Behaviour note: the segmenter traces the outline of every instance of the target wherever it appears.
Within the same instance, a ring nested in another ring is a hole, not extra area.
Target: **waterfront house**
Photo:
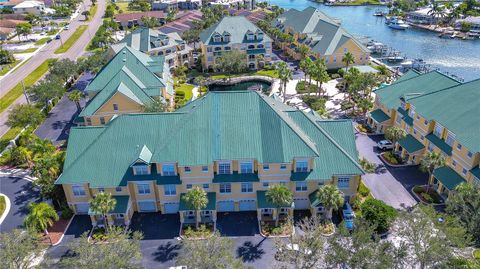
[[[180,66],[192,67],[193,63],[193,48],[187,45],[177,32],[167,33],[144,27],[140,27],[127,35],[126,35],[123,40],[118,43],[111,46],[110,49],[110,54],[117,54],[124,46],[128,46],[134,49],[152,56],[164,56],[169,68],[171,69]]]
[[[359,164],[351,120],[326,120],[312,114],[308,114],[255,91],[222,91],[208,93],[174,112],[169,113],[131,114],[120,115],[102,126],[91,126],[75,127],[71,129],[63,172],[55,183],[63,186],[68,204],[76,214],[89,214],[89,201],[97,192],[110,192],[117,201],[117,208],[109,214],[110,221],[128,225],[134,211],[143,212],[160,212],[164,214],[180,214],[180,222],[192,222],[195,217],[194,212],[186,206],[181,197],[193,187],[203,188],[208,194],[209,205],[199,214],[203,222],[216,221],[216,212],[255,211],[259,220],[274,219],[276,208],[264,196],[271,185],[280,184],[288,186],[294,195],[294,203],[280,208],[282,215],[291,215],[293,210],[310,210],[315,214],[321,214],[325,211],[314,193],[324,184],[336,184],[343,193],[346,201],[351,201],[356,194],[362,170]],[[90,211],[93,225],[102,220]]]
[[[53,14],[55,10],[48,8],[46,8],[44,2],[40,1],[31,0],[27,0],[20,3],[16,5],[12,8],[14,12],[15,13],[20,14],[24,14],[29,13],[37,15],[49,14]]]
[[[402,158],[412,164],[419,164],[425,152],[430,151],[440,152],[446,159],[446,166],[436,169],[429,180],[436,190],[445,197],[458,185],[463,182],[475,182],[480,183],[480,127],[478,119],[480,112],[480,80],[462,83],[436,71],[423,74],[413,71],[409,71],[393,84],[375,90],[375,109],[368,114],[367,121],[372,128],[379,133],[391,126],[401,127],[408,133],[407,137],[398,142],[395,149],[400,152]]]
[[[113,118],[119,115],[127,113],[137,113],[142,111],[143,107],[154,100],[159,100],[172,105],[174,100],[173,81],[166,62],[164,56],[150,56],[124,45],[109,61],[98,73],[92,81],[87,86],[85,90],[90,99],[85,107],[81,112],[76,120],[80,124],[90,126],[102,125],[106,124]]]
[[[200,0],[161,0],[159,1],[154,1],[152,4],[152,10],[159,10],[166,11],[174,9],[175,10],[193,10],[200,9],[202,5],[202,1]]]
[[[249,69],[257,69],[262,67],[265,62],[271,61],[272,49],[272,39],[244,16],[229,16],[222,19],[222,20],[203,31],[200,35],[202,55],[202,62],[204,70],[211,70],[215,69],[216,59],[225,53],[232,51],[238,51],[245,55],[245,60]]]
[[[447,9],[445,10],[444,11],[443,15],[438,14],[432,15],[432,8],[430,7],[424,7],[418,9],[414,11],[408,12],[406,16],[406,21],[414,24],[418,24],[433,25],[445,23],[448,21],[448,15],[449,15],[451,11]]]
[[[470,32],[480,34],[480,16],[475,17],[473,16],[468,16],[467,18],[463,19],[456,20],[455,25],[455,29],[458,30],[462,30],[462,24],[468,24],[470,27]]]
[[[301,57],[297,47],[301,44],[308,46],[311,52],[309,56],[313,59],[320,58],[325,60],[327,68],[332,69],[339,68],[344,66],[342,60],[345,54],[349,51],[354,57],[355,61],[354,65],[366,65],[369,61],[370,51],[356,38],[345,30],[341,25],[340,21],[327,15],[321,11],[312,7],[308,7],[301,11],[294,9],[289,9],[272,22],[272,26],[277,27],[285,33],[292,35],[294,39],[294,43],[283,42],[279,42],[282,49],[287,55],[299,61]]]

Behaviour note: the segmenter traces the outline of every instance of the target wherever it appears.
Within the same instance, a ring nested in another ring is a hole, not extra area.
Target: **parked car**
[[[60,35],[56,35],[55,38],[55,39],[59,40],[57,39],[60,39]]]
[[[65,25],[64,28],[65,30],[69,30],[69,25]]]
[[[300,246],[297,244],[287,244],[285,250],[281,248],[280,247],[275,255],[275,257],[278,261],[278,256],[284,251],[293,251],[300,252],[300,251],[304,253],[305,254],[309,255],[313,252],[311,250],[306,248],[304,249],[300,249]]]
[[[394,147],[393,143],[389,140],[382,140],[377,143],[377,147],[382,150],[384,150],[393,149]]]
[[[354,224],[355,214],[350,205],[348,202],[346,202],[343,207],[343,211],[342,209],[343,214],[343,218],[345,223],[345,227],[349,230],[353,230],[354,226]]]

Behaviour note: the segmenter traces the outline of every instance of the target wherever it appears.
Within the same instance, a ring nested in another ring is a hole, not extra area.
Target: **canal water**
[[[326,6],[322,4],[306,0],[267,0],[269,4],[277,5],[285,9],[294,8],[300,10],[310,6],[316,7],[332,17],[341,19],[343,27],[347,29],[351,34],[365,36],[380,42],[401,52],[402,56],[406,56],[411,59],[416,58],[420,58],[424,60],[434,68],[438,68],[441,72],[452,74],[460,77],[467,81],[480,78],[480,40],[469,40],[447,39],[439,38],[436,33],[418,29],[411,28],[404,31],[394,30],[386,26],[383,18],[373,16],[374,12],[380,7],[372,6]],[[379,9],[389,10],[385,6]]]

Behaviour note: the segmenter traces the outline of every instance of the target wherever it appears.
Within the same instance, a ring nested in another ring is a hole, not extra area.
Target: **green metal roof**
[[[375,120],[378,123],[382,123],[388,120],[390,120],[390,116],[388,116],[384,111],[380,109],[377,109],[370,112],[370,114],[371,118]]]
[[[315,190],[315,191],[309,194],[309,200],[312,207],[316,207],[321,204],[320,200],[318,198],[318,194],[319,190]]]
[[[406,137],[398,141],[399,144],[409,153],[414,153],[425,148],[426,147],[413,136],[414,135],[408,134]]]
[[[408,112],[403,118],[404,121],[407,125],[412,126],[413,126],[413,123],[414,119],[408,115]]]
[[[263,42],[272,42],[271,38],[259,28],[245,17],[243,16],[226,16],[217,23],[213,25],[205,30],[200,34],[200,39],[205,45],[226,44],[231,44],[248,43],[253,41],[247,41],[246,36],[247,32],[255,33],[259,32],[263,33]],[[213,36],[217,33],[221,35],[225,33],[230,33],[230,42],[213,42]],[[256,39],[254,42],[258,42]]]
[[[477,181],[480,181],[480,168],[477,164],[477,166],[471,170],[470,171],[477,179]]]
[[[277,208],[277,206],[268,201],[266,194],[267,191],[258,191],[256,192],[257,200],[257,208]],[[279,207],[284,208],[286,207],[289,208],[293,206],[292,204],[284,204]]]
[[[206,208],[202,209],[203,210],[216,210],[216,192],[208,192],[207,195],[208,202]],[[179,212],[180,211],[194,210],[194,209],[189,207],[186,202],[185,203],[184,196],[187,194],[185,193],[181,193],[180,198]]]
[[[145,180],[155,180],[160,184],[155,165],[152,165],[152,175],[133,176],[130,166],[139,157],[139,149],[145,145],[152,152],[150,163],[175,162],[183,166],[207,165],[216,160],[256,159],[259,163],[290,163],[294,158],[305,157],[313,157],[315,165],[313,171],[305,180],[329,180],[334,175],[357,175],[363,173],[357,161],[358,155],[355,147],[353,127],[350,121],[318,121],[302,112],[254,91],[228,91],[224,92],[212,92],[188,104],[177,112],[169,113],[139,114],[128,114],[119,116],[102,127],[75,127],[71,129],[64,169],[56,184],[90,183],[92,187],[109,187],[126,185],[128,181]],[[181,180],[163,178],[172,184],[179,184]]]
[[[414,78],[420,75],[421,73],[413,69],[411,69],[405,73],[398,79],[394,82],[392,83],[398,83],[409,79]]]
[[[438,168],[433,171],[433,176],[438,180],[449,190],[454,190],[456,186],[467,181],[464,181],[466,180],[451,168],[447,166],[443,166],[443,167]]]
[[[214,183],[239,182],[259,182],[258,174],[254,173],[239,173],[235,171],[231,174],[215,174],[212,182]]]
[[[426,138],[437,147],[445,153],[449,155],[450,157],[452,154],[452,147],[448,145],[445,141],[439,138],[435,135],[432,133],[431,133],[427,135]]]
[[[137,50],[145,53],[151,51],[152,49],[164,47],[174,47],[179,44],[183,44],[185,43],[179,35],[175,32],[169,33],[168,34],[157,30],[144,27],[140,27],[125,36],[123,40],[116,44],[112,45],[112,49],[116,52],[123,46],[127,45]]]
[[[108,212],[111,214],[123,214],[127,213],[128,206],[129,200],[130,197],[127,195],[113,195],[112,198],[117,201],[116,202],[115,208],[112,210]],[[88,213],[90,215],[92,215],[101,214],[93,211],[90,207]]]

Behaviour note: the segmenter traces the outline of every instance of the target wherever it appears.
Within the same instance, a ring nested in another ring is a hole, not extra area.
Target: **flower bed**
[[[107,237],[105,228],[99,227],[94,227],[91,234],[91,241],[94,242],[105,242],[107,241]]]
[[[332,235],[335,231],[335,225],[330,221],[324,221],[320,224],[320,228],[322,235],[327,236],[328,236]]]
[[[197,230],[194,225],[188,224],[183,224],[182,227],[181,232],[181,236],[188,239],[193,239],[206,238],[212,235],[214,231],[214,227],[212,222],[207,224],[201,224]]]
[[[358,124],[355,126],[358,131],[362,133],[369,134],[373,133],[373,131],[368,125],[364,124]]]
[[[292,234],[293,232],[293,227],[290,221],[282,220],[279,221],[279,226],[275,226],[275,221],[261,221],[260,224],[261,234],[268,237],[269,236],[287,236]]]
[[[381,154],[381,155],[386,162],[391,165],[402,165],[404,164],[401,158],[392,151],[388,151]]]
[[[480,261],[480,249],[476,249],[478,250],[474,250],[472,253],[472,254],[475,259]]]
[[[443,198],[434,190],[432,188],[428,189],[428,193],[427,191],[427,187],[425,186],[414,186],[413,191],[421,201],[422,202],[426,204],[440,204],[444,202]]]

